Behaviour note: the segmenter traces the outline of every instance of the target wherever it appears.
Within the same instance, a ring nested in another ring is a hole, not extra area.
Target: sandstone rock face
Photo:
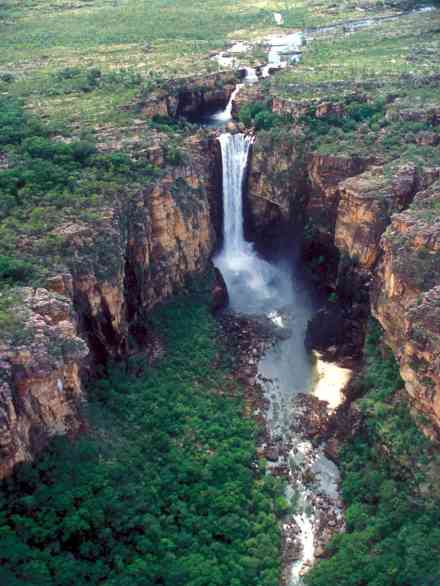
[[[8,474],[16,463],[30,459],[45,446],[51,437],[58,434],[76,434],[81,424],[79,408],[82,397],[79,366],[88,353],[88,347],[79,335],[72,304],[68,298],[42,289],[26,289],[14,292],[15,299],[11,306],[9,330],[0,346],[0,479]]]
[[[260,132],[253,147],[249,172],[247,200],[250,224],[256,233],[260,235],[273,232],[278,234],[287,224],[297,210],[299,214],[303,206],[303,194],[302,188],[304,180],[302,153],[293,127],[284,130],[280,136],[274,137],[269,133]]]
[[[343,157],[335,155],[326,155],[314,154],[309,157],[307,168],[307,174],[310,185],[307,207],[307,215],[319,234],[320,239],[329,243],[333,242],[334,238],[338,207],[340,199],[340,183],[347,178],[360,174],[366,169],[369,161],[356,157]]]
[[[373,284],[372,299],[372,311],[384,328],[387,340],[400,363],[402,376],[416,409],[426,415],[438,430],[440,426],[440,225],[440,182],[436,182],[431,188],[417,194],[409,209],[394,216],[381,241],[383,255]]]
[[[363,173],[339,183],[339,191],[340,197],[337,213],[335,232],[335,243],[339,251],[354,260],[362,269],[371,270],[374,266],[380,254],[379,242],[382,235],[390,221],[391,214],[407,207],[414,195],[418,187],[418,177],[416,167],[411,165],[400,168],[391,179],[384,177],[383,169],[379,167],[372,167]]]
[[[428,416],[434,427],[440,429],[440,243],[440,188],[438,168],[418,168],[412,164],[403,165],[386,174],[383,168],[372,160],[314,153],[306,156],[306,166],[297,163],[301,160],[294,139],[290,144],[283,138],[280,142],[259,132],[253,149],[249,179],[249,207],[251,219],[258,235],[287,223],[289,230],[293,230],[294,211],[303,207],[303,223],[312,225],[311,236],[306,236],[305,253],[312,260],[321,255],[326,259],[322,270],[324,282],[336,287],[338,299],[343,301],[347,323],[354,324],[365,319],[364,305],[368,302],[368,292],[371,288],[372,310],[383,326],[386,338],[400,363],[402,375],[416,410]],[[332,109],[325,104],[321,106],[323,116]],[[355,333],[362,343],[362,326]],[[295,130],[290,129],[293,139]],[[274,104],[281,109],[283,104]]]
[[[213,182],[215,163],[215,153],[209,150],[215,148],[211,141],[194,137],[181,147],[186,157],[179,165],[166,165],[165,156],[153,149],[151,156],[162,163],[163,176],[128,197],[123,194],[116,198],[112,207],[101,210],[93,222],[66,223],[56,230],[56,235],[63,238],[68,253],[66,261],[72,277],[71,293],[79,318],[80,331],[88,341],[92,355],[92,362],[104,362],[127,355],[130,328],[158,303],[170,295],[183,284],[188,276],[205,269],[216,242],[216,233],[212,220],[215,215],[213,192],[217,189]]]
[[[99,361],[103,361],[106,354],[115,359],[123,350],[127,332],[124,316],[124,260],[122,252],[124,248],[124,238],[122,228],[121,209],[113,208],[100,209],[99,215],[91,222],[73,221],[61,225],[53,232],[57,237],[63,239],[64,245],[68,252],[66,263],[69,269],[71,286],[69,292],[78,314],[79,325],[81,333],[88,338],[94,357]],[[59,279],[55,275],[47,285],[59,291]]]
[[[132,204],[129,213],[131,220],[128,233],[127,252],[129,279],[127,286],[126,298],[131,304],[136,298],[137,310],[148,311],[157,303],[171,294],[184,283],[188,275],[204,270],[216,243],[216,234],[212,220],[211,196],[209,192],[211,159],[200,152],[200,160],[193,159],[192,164],[174,169],[136,199]]]

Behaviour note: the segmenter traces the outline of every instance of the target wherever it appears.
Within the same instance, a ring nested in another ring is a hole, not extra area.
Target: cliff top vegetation
[[[367,8],[384,16],[393,12],[380,0],[372,0],[361,3],[334,3],[329,0],[299,1],[294,3],[287,0],[248,1],[208,0],[194,2],[159,0],[144,2],[137,0],[36,0],[25,2],[9,0],[0,6],[0,93],[25,98],[27,106],[50,121],[56,119],[72,127],[123,126],[130,121],[130,111],[125,108],[144,85],[156,78],[175,78],[189,73],[210,71],[219,67],[209,57],[212,52],[219,51],[232,41],[259,39],[283,29],[275,26],[273,13],[278,10],[284,17],[283,27],[300,29],[363,17]]]

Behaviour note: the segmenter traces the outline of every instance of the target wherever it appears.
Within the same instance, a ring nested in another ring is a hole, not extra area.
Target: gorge
[[[74,124],[71,130],[53,124],[6,92],[1,96],[0,185],[0,279],[0,459],[0,582],[17,586],[81,584],[218,586],[429,585],[440,581],[439,536],[440,314],[439,216],[440,138],[439,72],[426,69],[438,45],[435,9],[390,10],[333,21],[326,6],[328,26],[318,20],[292,26],[288,11],[269,13],[271,26],[218,44],[206,55],[206,71],[161,77],[63,70],[52,77],[52,94],[99,102],[108,90],[125,92],[116,119],[94,124],[93,134]],[[393,68],[392,76],[352,77],[341,54],[385,49],[381,66]],[[390,48],[417,35],[416,26],[426,32],[419,53]],[[420,68],[395,74],[402,55]],[[158,44],[143,49],[152,68],[156,67]],[[328,74],[332,55],[342,60],[340,77]],[[200,50],[197,29],[191,51]],[[259,28],[268,16],[256,15]]]
[[[291,428],[291,421],[295,419],[297,395],[315,391],[317,373],[312,364],[312,356],[307,354],[304,343],[307,323],[313,312],[313,305],[307,285],[292,273],[292,258],[266,261],[256,252],[252,243],[245,240],[242,195],[250,151],[254,137],[239,133],[233,134],[223,133],[219,138],[222,153],[223,173],[223,185],[224,235],[222,249],[214,259],[214,263],[220,270],[226,282],[230,311],[269,320],[275,325],[275,343],[263,353],[259,363],[257,379],[261,381],[267,403],[265,416],[267,432],[261,449],[270,456],[269,472],[283,470],[288,482],[286,493],[287,500],[295,504],[295,516],[283,522],[284,559],[283,578],[287,585],[301,584],[300,577],[314,561],[316,544],[321,541],[321,548],[336,529],[343,526],[341,501],[338,492],[338,470],[325,456],[322,449],[316,449],[301,430]],[[320,373],[319,381],[324,401],[328,392],[336,396],[348,381],[349,376],[337,376],[328,381],[324,371]],[[306,488],[302,480],[307,472],[315,478],[312,488]],[[325,539],[320,533],[331,516],[334,529],[328,526]],[[335,364],[330,367],[337,373],[342,370]]]

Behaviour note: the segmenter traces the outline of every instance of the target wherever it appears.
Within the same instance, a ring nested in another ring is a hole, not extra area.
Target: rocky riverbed
[[[323,555],[325,548],[335,533],[344,530],[343,506],[338,490],[339,474],[336,464],[327,457],[326,452],[331,454],[326,441],[332,423],[334,427],[334,416],[328,403],[306,392],[294,394],[286,406],[277,392],[277,381],[265,378],[259,370],[262,358],[286,338],[286,333],[266,317],[249,317],[225,312],[219,318],[222,336],[234,361],[233,370],[235,378],[244,385],[247,413],[256,419],[260,426],[259,456],[267,461],[267,471],[286,480],[286,496],[291,505],[292,512],[286,515],[282,523],[282,552],[283,572],[282,583],[286,585],[301,584],[301,579],[316,559]],[[333,439],[328,442],[330,447]]]

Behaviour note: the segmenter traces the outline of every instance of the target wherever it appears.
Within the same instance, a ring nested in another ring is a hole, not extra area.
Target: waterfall
[[[289,276],[274,265],[261,258],[256,252],[252,243],[245,240],[244,236],[243,199],[243,185],[248,163],[250,148],[254,138],[243,134],[224,133],[219,138],[222,156],[224,238],[222,251],[213,259],[215,264],[223,274],[228,290],[231,309],[238,312],[263,315],[272,314],[274,310],[285,305],[292,303],[292,289]]]
[[[246,84],[253,84],[258,82],[259,80],[256,69],[252,67],[245,66],[243,69],[245,70],[245,76],[244,80]]]
[[[263,389],[265,400],[264,412],[267,432],[262,447],[276,445],[279,450],[277,462],[268,462],[268,472],[282,466],[289,470],[289,482],[285,495],[289,503],[295,503],[296,509],[283,524],[283,533],[286,543],[301,551],[298,556],[285,564],[284,575],[288,586],[303,586],[302,576],[315,560],[315,540],[320,530],[321,511],[317,495],[325,495],[324,503],[330,502],[336,515],[342,515],[337,490],[338,475],[336,467],[325,458],[322,448],[317,449],[296,429],[292,427],[292,416],[297,408],[295,398],[298,393],[308,393],[312,384],[312,363],[304,345],[306,326],[312,312],[312,304],[307,290],[295,276],[290,263],[272,256],[270,262],[259,255],[251,242],[246,241],[244,236],[243,185],[249,161],[249,154],[254,138],[243,134],[224,133],[219,137],[222,159],[224,239],[222,250],[213,260],[223,275],[229,295],[229,307],[233,312],[250,315],[272,328],[273,342],[259,362],[254,372]],[[315,480],[312,486],[303,484],[305,472],[312,473]]]
[[[224,223],[224,254],[229,257],[244,252],[247,244],[244,239],[242,191],[250,147],[252,143],[252,137],[242,134],[231,134],[225,133],[218,138],[221,146],[222,158]]]
[[[242,84],[238,84],[235,88],[231,94],[228,102],[226,108],[222,111],[216,114],[214,114],[213,119],[217,122],[228,123],[232,118],[232,114],[233,102],[235,98],[240,90]]]
[[[246,241],[244,237],[243,214],[243,184],[248,162],[250,147],[254,138],[243,134],[236,134],[224,133],[219,138],[222,156],[224,238],[222,251],[213,261],[223,274],[228,290],[231,308],[236,311],[250,313],[264,313],[267,299],[271,296],[272,292],[270,287],[272,268],[268,263],[259,257],[254,250],[252,243]]]

